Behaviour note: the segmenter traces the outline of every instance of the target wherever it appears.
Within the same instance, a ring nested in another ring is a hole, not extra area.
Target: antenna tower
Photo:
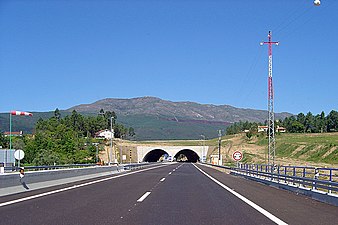
[[[272,69],[272,45],[279,45],[279,42],[273,42],[272,39],[272,35],[271,31],[269,31],[268,36],[268,41],[266,42],[261,42],[260,44],[262,45],[267,44],[268,46],[268,165],[273,165],[275,164],[274,159],[275,161],[275,137],[274,116],[274,94],[273,90]]]

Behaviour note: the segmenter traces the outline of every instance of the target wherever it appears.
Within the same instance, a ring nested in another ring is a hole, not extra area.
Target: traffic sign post
[[[16,150],[14,153],[15,160],[16,158],[18,161],[18,167],[20,167],[20,160],[22,160],[23,159],[25,155],[23,150]]]
[[[238,151],[235,151],[232,155],[233,160],[235,160],[237,165],[238,168],[239,161],[242,160],[243,156],[242,152]]]

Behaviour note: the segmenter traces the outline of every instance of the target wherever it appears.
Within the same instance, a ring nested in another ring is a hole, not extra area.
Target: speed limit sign
[[[232,158],[236,161],[240,161],[243,157],[243,156],[242,152],[238,151],[236,151],[232,154]]]

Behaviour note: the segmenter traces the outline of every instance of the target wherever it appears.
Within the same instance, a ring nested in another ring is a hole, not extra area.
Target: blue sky
[[[153,96],[172,101],[191,101],[202,103],[220,105],[226,104],[242,108],[267,109],[267,46],[261,47],[259,43],[266,40],[268,31],[272,29],[274,41],[281,41],[280,46],[273,48],[273,74],[275,94],[275,111],[297,113],[310,111],[316,114],[323,110],[327,113],[338,108],[337,92],[338,76],[338,47],[336,43],[338,36],[338,4],[336,0],[322,0],[321,6],[315,7],[312,0],[173,0],[123,0],[118,1],[98,0],[63,0],[30,1],[0,0],[0,61],[1,91],[0,112],[7,112],[11,110],[38,111],[50,111],[56,108],[65,109],[79,104],[90,103],[105,98],[127,98],[147,96]]]

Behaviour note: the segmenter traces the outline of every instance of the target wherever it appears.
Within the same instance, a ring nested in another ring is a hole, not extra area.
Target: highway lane
[[[155,169],[120,177],[81,187],[5,206],[0,207],[0,224],[59,224],[129,224],[260,224],[275,224],[272,220],[207,177],[192,164],[181,164],[177,163]],[[289,192],[273,188],[251,181],[229,175],[201,165],[197,166],[243,196],[252,201],[288,224],[337,224],[338,218],[338,208],[308,199]],[[8,198],[0,200],[0,202],[12,200]],[[9,197],[15,199],[16,195]],[[21,195],[16,198],[26,197]]]
[[[167,225],[174,224],[186,225],[191,224],[234,224],[276,224],[251,207],[229,193],[201,173],[191,164],[181,164],[179,168],[170,176],[166,178],[162,185],[157,188],[139,205],[121,219],[117,224],[140,224],[144,225],[149,224]]]
[[[146,172],[141,172],[133,171],[131,175],[122,174],[123,176],[119,175],[111,176],[117,178],[53,194],[9,205],[0,207],[0,224],[8,224],[19,225],[32,224],[36,225],[41,224],[49,224],[53,225],[68,224],[74,225],[77,224],[81,225],[90,224],[114,224],[120,218],[123,213],[128,211],[131,207],[135,205],[137,199],[145,192],[158,184],[160,179],[178,165],[173,163],[172,165],[152,168],[141,170]],[[21,193],[20,198],[30,196],[36,192],[28,193],[24,196]],[[6,201],[16,199],[15,196],[9,196],[13,199],[6,197]],[[51,191],[56,191],[49,188],[46,192]],[[43,193],[39,189],[38,194]],[[0,202],[3,203],[2,198],[0,198]]]
[[[215,178],[240,194],[254,202],[270,212],[271,213],[289,224],[303,225],[338,225],[338,207],[317,201],[302,195],[295,194],[286,190],[282,190],[259,183],[242,178],[229,175],[209,167],[198,164],[198,167],[203,168],[201,169]]]

